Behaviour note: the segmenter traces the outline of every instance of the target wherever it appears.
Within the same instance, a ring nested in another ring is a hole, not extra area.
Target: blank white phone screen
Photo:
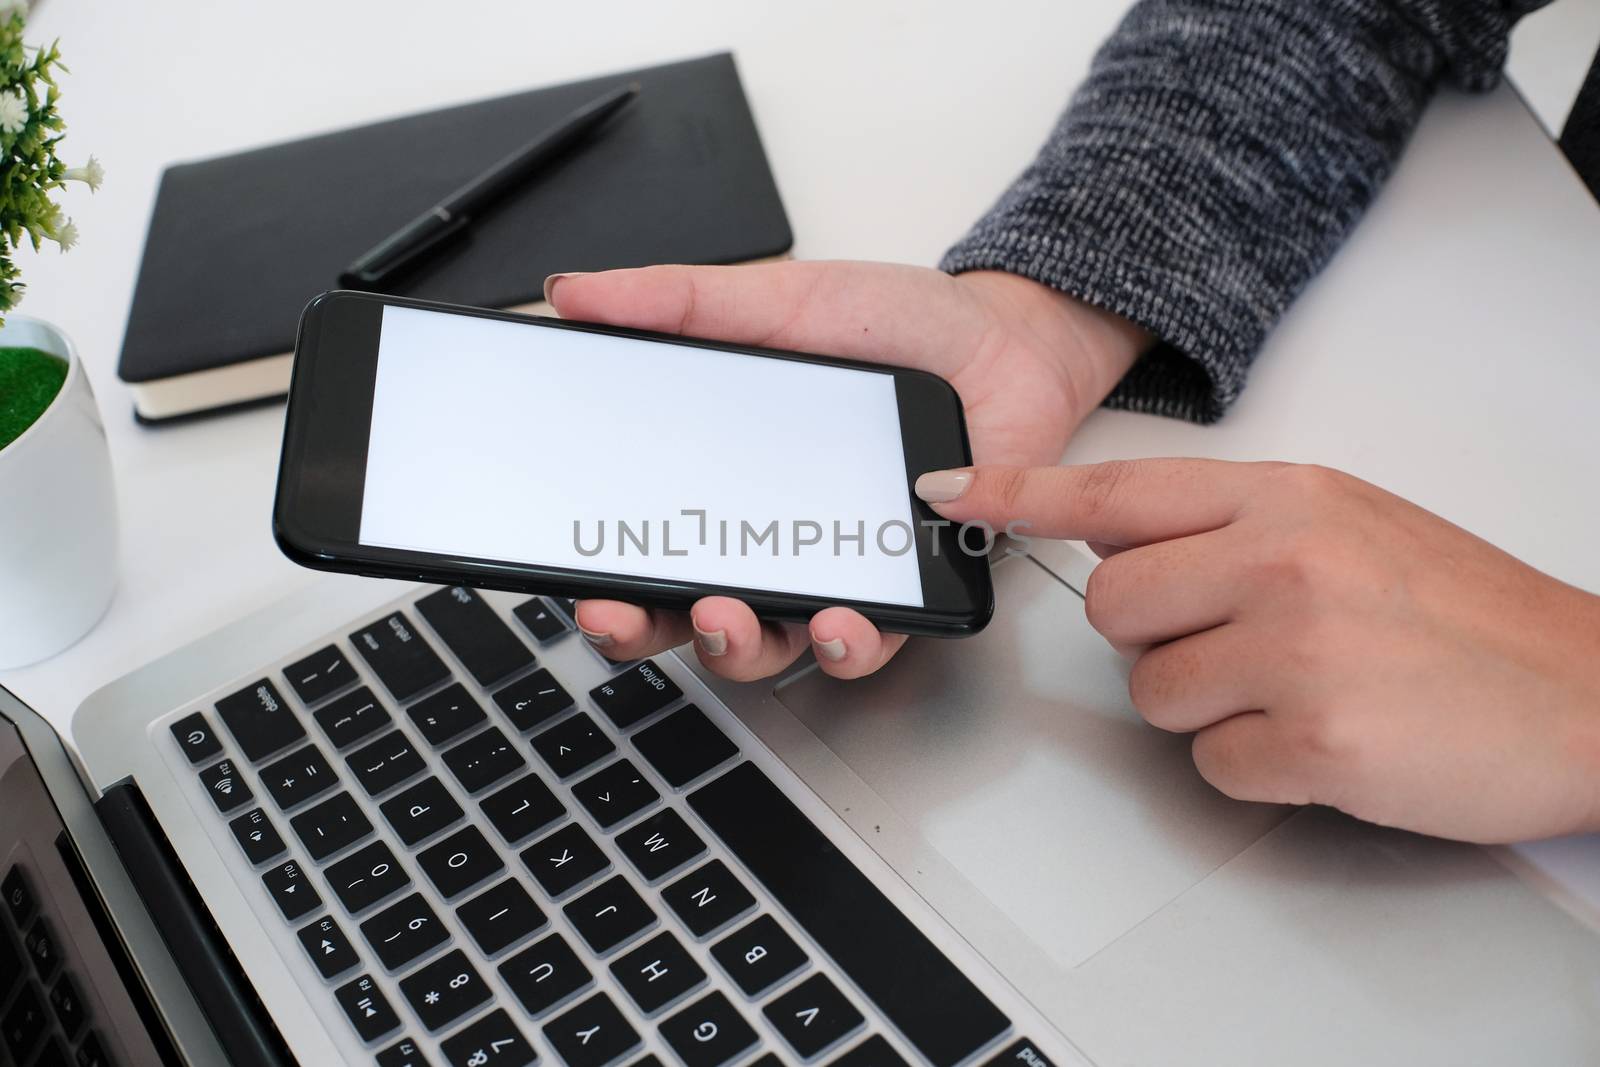
[[[359,533],[363,545],[850,600],[920,606],[924,605],[894,379],[892,375],[387,305],[383,310]]]

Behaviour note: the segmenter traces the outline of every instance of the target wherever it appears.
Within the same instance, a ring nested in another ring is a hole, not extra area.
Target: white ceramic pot
[[[115,588],[117,544],[116,503],[106,436],[87,377],[69,338],[50,324],[11,314],[0,329],[0,347],[34,347],[69,361],[68,377],[52,403],[22,435],[0,451],[0,669],[25,665],[55,655],[83,636],[104,614]]]

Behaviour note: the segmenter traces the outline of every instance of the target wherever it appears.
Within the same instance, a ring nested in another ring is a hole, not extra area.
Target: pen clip
[[[371,291],[384,284],[418,258],[467,228],[471,220],[467,215],[450,215],[437,208],[428,214],[421,216],[374,248],[339,275],[339,283],[342,288]]]

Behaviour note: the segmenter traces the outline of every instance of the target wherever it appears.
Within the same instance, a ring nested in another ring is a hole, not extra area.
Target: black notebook
[[[166,169],[159,187],[120,357],[119,376],[133,388],[136,413],[144,421],[160,421],[282,396],[287,390],[295,329],[301,310],[316,293],[336,287],[340,272],[366,250],[489,166],[602,92],[633,80],[641,85],[639,97],[595,136],[474,221],[470,231],[389,288],[395,293],[429,300],[501,308],[526,308],[538,303],[546,274],[664,263],[737,263],[781,255],[792,245],[791,231],[730,54],[722,54],[495,98]]]

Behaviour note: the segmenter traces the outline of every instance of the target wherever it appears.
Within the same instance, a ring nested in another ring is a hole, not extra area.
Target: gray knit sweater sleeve
[[[1024,275],[1122,315],[1146,327],[1163,342],[1139,360],[1106,402],[1113,406],[1210,422],[1240,394],[1253,354],[1292,300],[1332,255],[1389,174],[1432,91],[1442,83],[1480,91],[1497,84],[1512,23],[1543,0],[1143,0],[1102,47],[1085,81],[1034,162],[940,264],[950,272],[993,269]]]

